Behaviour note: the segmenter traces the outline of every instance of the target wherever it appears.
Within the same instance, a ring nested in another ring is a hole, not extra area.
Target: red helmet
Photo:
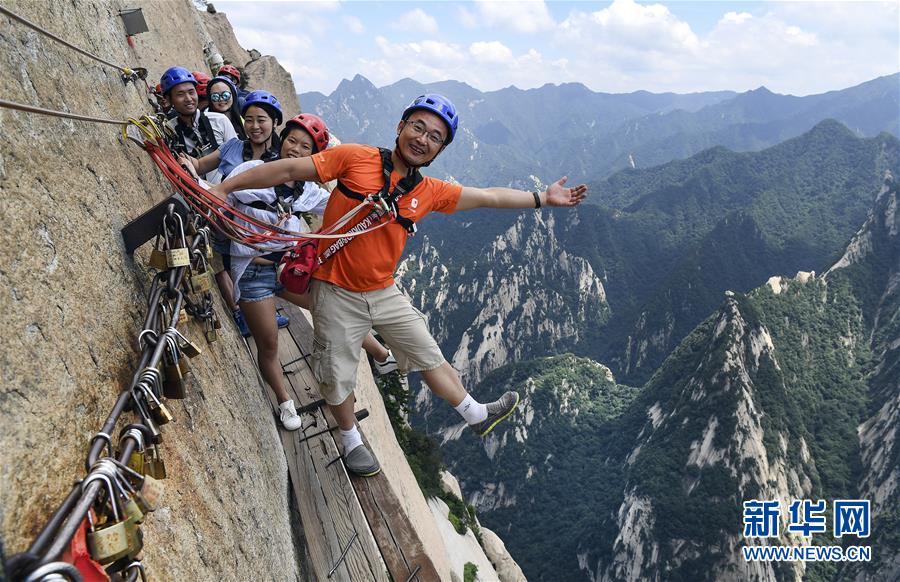
[[[192,71],[192,73],[197,82],[196,91],[199,98],[207,98],[207,86],[210,80],[210,76],[205,73],[198,71]]]
[[[241,73],[237,68],[232,65],[228,64],[229,65],[224,65],[218,70],[217,75],[221,75],[226,74],[233,76],[237,81],[237,83],[240,83],[241,77]]]
[[[315,153],[325,150],[328,146],[330,137],[328,129],[324,121],[319,117],[313,114],[302,114],[302,113],[286,122],[285,129],[288,130],[293,126],[297,126],[308,132],[313,139],[316,148]]]

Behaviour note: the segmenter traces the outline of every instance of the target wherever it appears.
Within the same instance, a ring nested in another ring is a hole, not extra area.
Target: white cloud
[[[423,10],[407,4],[403,30],[423,33],[417,42],[400,42],[410,35],[400,35],[369,17],[371,4],[335,3],[227,3],[220,6],[230,19],[243,46],[276,56],[295,78],[299,90],[332,90],[340,80],[361,73],[380,86],[408,76],[422,82],[456,79],[490,91],[512,84],[525,89],[548,83],[581,82],[598,91],[623,92],[638,90],[687,92],[722,89],[745,90],[764,85],[780,93],[807,94],[842,88],[898,71],[897,47],[900,42],[900,2],[758,3],[724,7],[712,2],[703,5],[715,23],[710,30],[694,29],[680,10],[682,5],[674,0],[640,4],[633,0],[616,0],[595,10],[579,3],[556,23],[544,2],[477,2]],[[460,24],[433,32],[442,14],[456,15]]]
[[[392,28],[406,32],[412,35],[429,35],[437,33],[438,29],[437,20],[419,8],[414,9],[414,10],[407,12],[402,15],[393,23]]]
[[[476,42],[471,44],[469,48],[469,53],[473,56],[476,61],[480,62],[495,63],[495,64],[506,63],[512,60],[512,51],[503,44],[498,41],[492,41],[490,42]]]
[[[346,15],[343,19],[346,29],[355,34],[361,34],[365,32],[366,28],[362,21],[356,16]]]
[[[479,26],[490,27],[499,27],[521,33],[533,33],[551,29],[556,25],[543,0],[511,1],[483,0],[476,0],[477,15],[463,8],[460,11],[460,19],[463,25],[470,29]]]

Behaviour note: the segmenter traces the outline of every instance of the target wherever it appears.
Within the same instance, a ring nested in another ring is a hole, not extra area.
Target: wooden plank
[[[298,444],[299,436],[294,432],[283,431],[279,425],[279,431],[293,485],[294,494],[297,501],[312,562],[312,568],[318,580],[327,580],[330,569],[340,556],[342,551],[335,528],[327,509],[328,505],[325,499],[325,495],[308,450],[308,443],[315,439]],[[349,572],[344,565],[331,576],[334,580],[351,580]],[[277,398],[269,386],[261,379],[267,395],[274,409],[278,409]],[[257,352],[255,344],[252,339],[247,342],[254,361],[257,361]]]
[[[342,462],[338,461],[340,453],[332,434],[324,434],[304,441],[310,451],[309,458],[319,478],[338,537],[342,540],[343,548],[357,534],[357,538],[346,555],[344,561],[355,579],[374,580],[388,580],[381,554],[351,485]],[[303,365],[287,376],[288,380],[293,389],[289,390],[304,404],[320,399],[318,388],[310,367]],[[300,357],[301,353],[287,330],[281,330],[279,337],[279,355],[282,362],[289,362]],[[327,420],[319,410],[317,427],[308,428],[307,432],[314,432],[327,426]],[[316,387],[307,392],[305,387],[311,384]],[[302,319],[302,314],[297,314],[291,319],[298,317]],[[332,419],[331,426],[336,425]],[[303,387],[298,391],[298,385]],[[303,319],[302,323],[309,324]]]
[[[360,507],[366,519],[389,572],[394,581],[406,580],[414,573],[413,580],[426,581],[439,580],[438,574],[424,547],[387,478],[385,474],[366,478],[348,475]],[[291,318],[291,323],[287,329],[282,331],[279,340],[279,350],[283,362],[295,362],[287,368],[293,383],[306,382],[305,378],[315,386],[309,399],[319,399],[318,386],[311,372],[310,357],[300,358],[304,354],[311,354],[312,347],[313,329],[299,308],[278,298],[277,306],[283,313]],[[281,350],[285,334],[294,340],[296,351],[285,358]],[[326,407],[322,407],[321,417],[332,426],[337,423]],[[361,431],[367,446],[365,434]]]

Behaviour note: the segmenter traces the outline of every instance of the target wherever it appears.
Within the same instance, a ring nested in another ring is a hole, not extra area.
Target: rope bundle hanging
[[[138,128],[144,137],[143,143],[128,134],[127,127],[123,127],[123,137],[142,146],[164,175],[181,194],[194,210],[209,220],[210,224],[229,238],[247,246],[261,250],[260,245],[267,242],[281,243],[287,246],[299,243],[306,239],[339,239],[357,236],[385,227],[392,222],[388,221],[352,234],[327,234],[291,231],[242,212],[218,198],[197,182],[174,157],[166,141],[166,133],[152,117],[144,116],[139,119],[128,119],[130,125]],[[354,216],[366,207],[376,205],[376,195],[370,195],[337,221],[329,230],[334,231],[346,226]]]

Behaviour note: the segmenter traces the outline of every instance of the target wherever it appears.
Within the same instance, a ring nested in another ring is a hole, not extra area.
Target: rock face
[[[24,550],[82,473],[89,440],[102,424],[120,390],[127,385],[136,364],[136,335],[143,322],[149,278],[141,252],[133,261],[124,251],[119,229],[171,191],[149,158],[134,146],[120,143],[117,127],[2,110],[0,114],[0,186],[4,224],[0,254],[0,310],[6,328],[0,341],[0,426],[0,534],[7,555]],[[169,473],[163,507],[145,521],[145,565],[151,578],[249,580],[264,572],[278,572],[281,580],[301,580],[294,534],[302,541],[302,528],[289,514],[287,471],[275,424],[251,362],[221,305],[216,308],[225,325],[217,343],[207,346],[197,324],[188,323],[185,333],[205,350],[193,363],[195,379],[188,385],[188,400],[170,403],[176,421],[164,427],[163,452]],[[99,117],[121,119],[148,111],[144,86],[123,86],[117,71],[90,60],[17,23],[0,16],[0,81],[7,99]],[[197,69],[203,65],[199,13],[188,0],[162,3],[138,2],[152,30],[135,38],[136,48],[128,47],[116,4],[94,0],[75,4],[8,2],[7,8],[114,63],[147,67],[154,76],[174,62]]]
[[[564,251],[557,236],[557,214],[539,212],[521,215],[511,227],[497,236],[484,255],[458,266],[451,263],[452,250],[443,251],[426,241],[420,252],[410,254],[400,265],[398,276],[415,304],[428,314],[437,340],[466,385],[473,386],[491,371],[508,363],[534,357],[537,345],[543,352],[556,353],[564,351],[580,340],[585,321],[603,323],[608,318],[609,310],[603,283],[586,260]],[[478,228],[476,219],[465,228]]]
[[[199,14],[207,32],[225,61],[243,68],[251,59],[249,52],[242,47],[237,39],[225,13],[219,12],[214,13],[204,12]]]
[[[274,94],[279,100],[282,106],[286,120],[300,113],[300,106],[291,76],[278,62],[274,57],[266,55],[258,59],[247,63],[244,70],[248,77],[248,89],[264,89]]]
[[[118,394],[129,383],[137,361],[136,337],[144,321],[151,272],[145,266],[150,249],[142,247],[133,259],[125,253],[119,230],[172,191],[148,157],[135,146],[120,143],[117,127],[1,110],[0,127],[6,136],[0,145],[0,201],[5,227],[0,238],[0,307],[6,331],[0,335],[0,547],[8,557],[25,549],[83,472],[89,441],[103,423]],[[252,362],[221,303],[215,308],[224,325],[218,342],[206,345],[202,327],[190,320],[183,332],[204,350],[194,361],[186,400],[168,402],[176,421],[164,426],[163,454],[168,472],[164,504],[144,524],[143,562],[151,579],[245,580],[274,577],[280,580],[311,580],[302,525],[289,488],[287,467],[276,424]],[[136,47],[129,50],[115,5],[95,0],[72,6],[13,3],[9,9],[112,62],[149,68],[151,79],[173,63],[200,70],[211,16],[217,43],[234,35],[223,16],[199,12],[188,0],[159,3],[139,2],[151,31],[135,38]],[[102,118],[123,119],[148,111],[144,87],[123,86],[117,71],[90,61],[16,23],[0,17],[0,83],[20,102]],[[394,436],[378,390],[366,366],[360,366],[358,399],[371,415],[362,427],[441,577],[452,579],[450,552]],[[298,109],[291,79],[272,57],[263,57],[248,66],[253,81],[275,91],[289,113]],[[481,571],[488,579],[495,575],[487,564]]]

